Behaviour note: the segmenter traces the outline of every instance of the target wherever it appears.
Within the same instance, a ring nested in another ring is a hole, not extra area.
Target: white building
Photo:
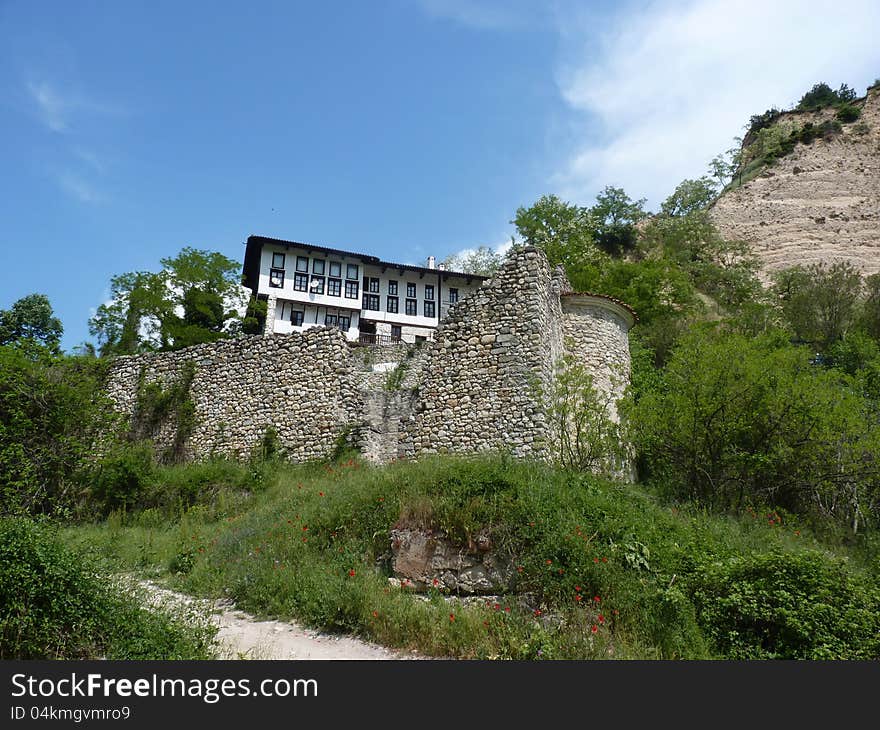
[[[288,333],[318,326],[337,326],[344,332],[349,340],[367,343],[412,342],[432,339],[435,330],[450,306],[480,286],[486,277],[449,271],[435,265],[435,258],[430,256],[425,267],[387,262],[366,254],[259,236],[251,236],[247,239],[242,281],[258,298],[267,302],[266,333]]]

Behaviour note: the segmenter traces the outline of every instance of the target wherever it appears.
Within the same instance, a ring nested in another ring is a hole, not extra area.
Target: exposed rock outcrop
[[[850,262],[866,275],[880,272],[880,88],[874,86],[863,100],[861,117],[828,140],[819,138],[808,145],[798,143],[793,151],[762,171],[757,177],[722,195],[712,208],[711,215],[722,234],[728,239],[746,241],[763,263],[765,274],[799,264]],[[786,124],[812,122],[817,125],[835,114],[831,108],[815,112],[788,112],[775,123]]]

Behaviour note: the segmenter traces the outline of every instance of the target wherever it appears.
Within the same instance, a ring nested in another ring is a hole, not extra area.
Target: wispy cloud
[[[84,163],[94,171],[100,174],[104,174],[107,168],[107,164],[104,158],[93,151],[89,149],[77,146],[71,150],[74,156]]]
[[[67,118],[71,105],[69,101],[64,98],[49,84],[45,82],[34,83],[29,81],[27,87],[32,100],[36,103],[41,119],[53,132],[65,132],[68,127]]]
[[[739,0],[692,0],[653,3],[610,19],[607,30],[598,38],[574,9],[559,27],[563,58],[558,70],[558,87],[567,105],[581,116],[584,132],[570,153],[569,161],[552,180],[563,195],[585,203],[607,184],[622,186],[635,197],[647,196],[652,206],[667,196],[681,179],[702,175],[709,160],[729,147],[750,116],[773,106],[789,106],[816,82],[856,84],[859,92],[880,73],[880,46],[877,42],[880,6],[875,0],[838,0],[830,11],[826,3],[813,0]]]
[[[73,172],[65,170],[55,174],[55,180],[62,190],[77,201],[89,204],[98,204],[106,201],[106,196],[89,181]]]
[[[39,81],[27,81],[26,86],[28,94],[35,106],[39,118],[51,131],[60,133],[70,131],[72,120],[77,115],[119,116],[126,112],[121,106],[91,97],[70,89],[60,89],[59,85],[44,79]]]
[[[550,20],[546,5],[537,4],[531,0],[418,0],[418,4],[425,13],[432,17],[449,20],[469,28],[480,30],[516,30],[546,23]]]

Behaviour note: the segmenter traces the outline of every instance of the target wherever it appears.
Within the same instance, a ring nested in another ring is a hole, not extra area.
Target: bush
[[[0,514],[31,514],[63,512],[73,507],[79,498],[78,473],[91,454],[97,437],[111,428],[113,416],[102,393],[102,363],[89,358],[56,357],[44,349],[1,346],[0,351]]]
[[[817,513],[854,526],[864,521],[863,511],[874,501],[880,476],[876,455],[880,449],[880,430],[855,382],[843,373],[824,369],[810,363],[810,352],[792,346],[777,336],[749,337],[698,330],[679,345],[665,370],[627,411],[632,436],[647,468],[647,476],[666,491],[718,510],[742,510],[750,504],[780,506],[797,513]]]
[[[840,106],[835,116],[837,120],[843,123],[849,123],[857,121],[861,115],[861,109],[851,104],[847,103]]]
[[[50,529],[23,518],[2,518],[0,522],[0,659],[73,659],[96,658],[125,659],[209,659],[213,630],[206,624],[191,624],[162,610],[150,611],[143,607],[138,597],[99,574],[91,560],[66,548],[58,542]]]
[[[91,496],[97,500],[102,512],[106,513],[120,509],[127,510],[142,505],[155,471],[152,448],[147,442],[137,444],[115,444],[108,454],[103,457],[92,471],[91,478]]]
[[[735,559],[726,564],[706,568],[696,580],[693,594],[698,620],[721,654],[731,659],[842,659],[859,660],[880,658],[880,591],[851,575],[842,562],[816,552],[806,552],[799,554],[761,554]]]

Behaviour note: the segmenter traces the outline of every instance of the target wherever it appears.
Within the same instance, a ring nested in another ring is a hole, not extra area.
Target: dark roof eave
[[[428,273],[472,279],[482,281],[486,280],[490,277],[480,275],[454,271],[446,269],[430,268],[384,261],[375,256],[357,252],[296,241],[292,241],[261,236],[252,235],[248,237],[247,244],[275,244],[289,247],[294,246],[303,248],[307,250],[318,251],[326,253],[358,258],[365,263],[421,273]]]

